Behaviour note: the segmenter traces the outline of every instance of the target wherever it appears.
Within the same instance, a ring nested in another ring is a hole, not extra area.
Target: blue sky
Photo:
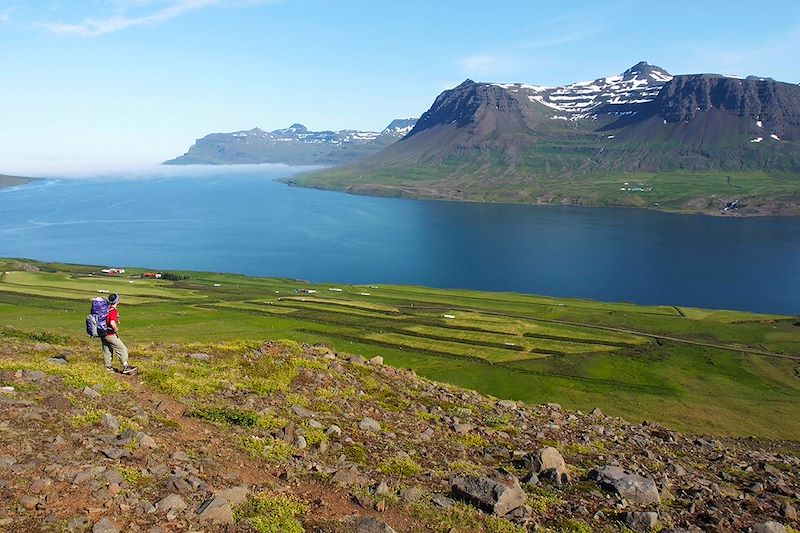
[[[527,82],[554,85],[619,73],[643,59],[675,73],[713,72],[742,75],[753,74],[800,83],[800,2],[779,0],[759,3],[731,0],[653,2],[633,0],[552,2],[509,0],[495,4],[483,1],[239,0],[0,0],[0,173],[60,162],[156,162],[183,153],[194,139],[212,131],[233,131],[257,126],[269,130],[300,122],[312,129],[382,129],[392,118],[417,116],[427,109],[437,94],[469,77],[479,81]]]

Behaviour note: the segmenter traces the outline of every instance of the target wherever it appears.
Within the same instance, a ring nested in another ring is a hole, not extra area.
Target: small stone
[[[396,533],[396,531],[384,522],[372,517],[364,517],[357,519],[356,524],[355,533]]]
[[[294,447],[300,450],[307,448],[307,442],[304,436],[299,435],[295,437],[294,443]]]
[[[428,441],[432,439],[435,433],[433,429],[429,427],[419,435],[422,440]]]
[[[191,489],[190,485],[181,477],[176,475],[172,475],[165,483],[165,486],[168,491],[175,493],[182,493],[190,491]]]
[[[754,524],[750,529],[751,533],[786,533],[785,527],[781,524],[777,522],[773,521],[766,521],[768,522]]]
[[[27,510],[31,510],[35,509],[38,504],[40,500],[34,496],[21,496],[20,501],[21,505]]]
[[[350,363],[355,364],[364,364],[365,360],[363,356],[359,355],[352,355],[348,360]]]
[[[308,421],[308,427],[315,429],[323,429],[324,425],[314,419],[312,419]]]
[[[368,360],[369,364],[379,366],[384,364],[384,358],[380,356],[375,356]]]
[[[341,373],[345,372],[345,368],[342,364],[337,361],[333,361],[328,367],[329,370],[336,372]]]
[[[381,427],[379,422],[369,417],[364,417],[359,423],[359,428],[363,431],[380,431]]]
[[[138,432],[134,435],[136,440],[139,448],[144,449],[155,449],[159,447],[153,438],[143,432]]]
[[[312,418],[316,416],[315,413],[299,405],[295,404],[290,408],[296,416],[303,418]]]
[[[92,526],[91,522],[87,517],[83,515],[79,515],[72,518],[67,522],[66,530],[69,532],[81,532],[86,531]]]
[[[789,503],[785,503],[781,510],[781,515],[793,522],[798,521],[798,514],[796,508]]]
[[[607,466],[599,470],[592,470],[589,477],[596,480],[601,487],[614,492],[620,496],[630,501],[642,504],[660,504],[660,496],[655,482],[652,478],[648,478],[632,473],[626,471],[620,467],[616,466]]]
[[[99,521],[95,523],[92,529],[92,533],[119,533],[121,530],[120,526],[108,518],[103,516]]]
[[[340,438],[342,434],[342,431],[340,427],[334,424],[331,424],[326,431],[326,435],[329,437],[334,438]]]
[[[197,511],[198,519],[216,524],[234,524],[234,519],[231,504],[226,498],[218,496],[208,500],[199,507]]]
[[[604,413],[597,407],[596,407],[590,411],[589,415],[594,418],[602,418],[604,417]]]
[[[389,494],[390,490],[388,485],[385,481],[381,481],[371,489],[372,494],[376,496],[384,496]]]
[[[59,357],[55,357],[47,359],[47,362],[58,365],[65,365],[67,364],[67,360],[63,358]]]
[[[456,502],[452,499],[441,494],[437,494],[432,497],[431,501],[434,505],[440,508],[446,509],[450,508],[454,506]]]
[[[420,488],[416,487],[411,487],[404,490],[399,493],[399,498],[406,503],[418,501],[425,497],[425,491]]]
[[[171,459],[177,461],[183,462],[187,462],[191,460],[189,456],[186,452],[179,450],[178,450],[171,455]]]
[[[504,516],[525,503],[527,496],[516,478],[503,471],[492,477],[485,476],[481,477],[463,477],[455,478],[452,483],[452,491],[455,496],[478,507],[486,512],[490,512],[500,516]]]
[[[180,511],[186,509],[187,505],[183,499],[183,498],[176,494],[172,494],[155,503],[156,510],[166,513],[174,511]]]
[[[113,414],[105,413],[101,419],[101,424],[105,427],[109,429],[114,432],[118,431],[120,427],[117,419]]]
[[[121,484],[124,482],[124,478],[122,474],[118,471],[114,469],[109,469],[103,472],[103,477],[110,483],[114,483]]]
[[[192,353],[187,356],[188,358],[199,361],[207,362],[211,360],[211,356],[209,354],[205,353]]]
[[[625,513],[624,521],[627,526],[634,531],[646,532],[650,532],[657,526],[658,520],[658,513],[654,512],[641,512],[637,511],[635,512],[631,512]]]
[[[246,502],[250,491],[246,486],[239,486],[226,489],[215,493],[215,496],[224,498],[232,504],[230,505],[237,506]]]
[[[468,433],[475,429],[475,426],[471,424],[467,424],[455,423],[453,426],[453,430],[458,434],[463,435]]]
[[[353,466],[348,468],[341,468],[332,476],[331,481],[336,484],[343,485],[358,485],[363,486],[369,484],[369,479],[364,475],[359,472],[357,466]]]
[[[101,395],[95,390],[88,386],[83,389],[82,393],[89,398],[94,399],[96,400],[101,398]]]

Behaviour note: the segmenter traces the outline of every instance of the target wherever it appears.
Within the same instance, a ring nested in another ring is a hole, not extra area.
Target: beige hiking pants
[[[128,365],[128,349],[122,341],[117,335],[110,335],[105,337],[101,338],[103,355],[106,368],[107,367],[111,367],[113,362],[113,355],[115,352],[124,367]]]

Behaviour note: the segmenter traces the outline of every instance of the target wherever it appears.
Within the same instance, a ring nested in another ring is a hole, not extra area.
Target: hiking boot
[[[137,367],[125,365],[122,370],[122,373],[128,375],[134,373],[137,369]]]
[[[115,371],[115,369],[113,367],[109,366],[107,367],[105,367],[107,372],[112,373],[116,372]]]

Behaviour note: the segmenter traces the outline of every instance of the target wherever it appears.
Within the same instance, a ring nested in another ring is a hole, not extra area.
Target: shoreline
[[[36,181],[40,180],[42,178],[37,178],[17,176],[12,176],[8,175],[0,174],[0,190],[19,186]]]
[[[359,187],[335,188],[330,188],[318,185],[311,185],[299,184],[290,177],[280,178],[274,180],[291,187],[343,193],[358,196],[389,198],[408,200],[457,202],[481,204],[512,205],[543,206],[570,207],[592,209],[604,208],[613,209],[634,209],[681,215],[697,215],[721,218],[754,218],[767,217],[800,218],[800,205],[794,205],[785,209],[773,210],[737,211],[726,211],[714,209],[698,210],[617,204],[604,205],[569,203],[556,201],[548,202],[543,201],[523,202],[488,200],[479,200],[442,195],[422,195],[414,194],[401,187],[374,185],[362,191]],[[400,194],[380,194],[380,189],[395,192]]]

